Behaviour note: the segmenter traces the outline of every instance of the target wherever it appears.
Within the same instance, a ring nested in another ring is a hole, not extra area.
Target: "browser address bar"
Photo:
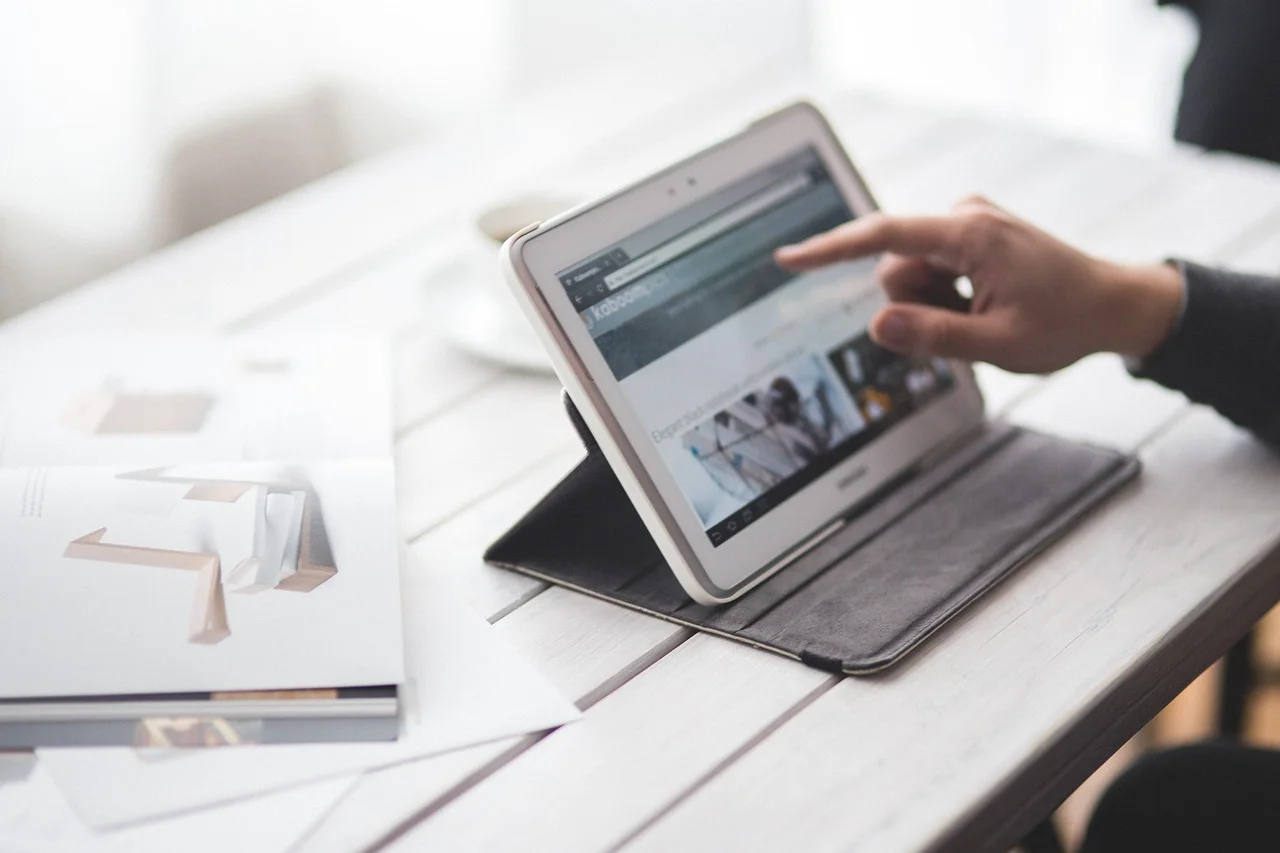
[[[802,192],[814,182],[808,171],[786,178],[749,197],[739,204],[707,220],[700,225],[641,256],[629,264],[606,276],[603,281],[610,291],[615,290],[724,233],[771,207]]]

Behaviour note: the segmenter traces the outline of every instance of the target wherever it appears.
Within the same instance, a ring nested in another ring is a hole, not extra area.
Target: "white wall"
[[[685,87],[782,54],[802,57],[808,54],[807,2],[780,3],[764,0],[181,0],[0,0],[0,230],[0,317],[274,192],[393,145],[466,113],[619,69],[641,70],[655,86]],[[313,150],[284,150],[324,133]]]
[[[1192,18],[1179,8],[1157,8],[1154,0],[826,0],[815,0],[815,61],[818,67],[845,82],[919,101],[1040,123],[1057,130],[1092,137],[1107,143],[1147,149],[1169,146],[1182,70],[1196,40]]]
[[[510,92],[516,96],[552,87],[571,86],[586,77],[628,72],[641,77],[653,88],[689,91],[732,72],[781,63],[807,63],[811,54],[812,34],[809,0],[506,0]],[[625,109],[625,103],[590,105],[600,109]]]
[[[237,170],[250,182],[262,179],[241,161],[254,155],[254,147],[305,140],[312,127],[337,127],[342,139],[323,141],[318,152],[264,152],[264,156],[310,164],[298,173],[300,180],[399,142],[457,114],[493,103],[503,93],[505,0],[21,0],[0,0],[0,319],[180,234],[173,222],[203,222],[203,212],[174,216],[174,187],[200,185],[188,175],[173,181],[171,161],[177,148],[189,147],[183,170],[208,173],[203,185],[218,186],[222,197],[209,210],[235,207]],[[199,141],[226,139],[229,129],[245,128],[248,144],[228,146],[223,157]],[[277,118],[272,126],[253,128],[254,113]],[[245,186],[243,197],[252,203],[254,187]]]
[[[1146,0],[415,0],[0,0],[0,318],[259,197],[479,110],[617,72],[631,73],[646,89],[681,92],[778,59],[815,65],[841,81],[918,100],[1028,119],[1121,144],[1148,147],[1167,144],[1178,75],[1194,36],[1187,20]],[[335,136],[308,152],[276,152],[322,134]],[[583,104],[587,128],[591,109],[626,109],[625,96],[616,103]],[[285,174],[264,176],[275,156]],[[192,198],[215,186],[219,198]]]

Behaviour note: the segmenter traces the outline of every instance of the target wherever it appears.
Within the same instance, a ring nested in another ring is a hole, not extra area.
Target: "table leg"
[[[1036,826],[1024,839],[1019,846],[1023,853],[1065,853],[1065,849],[1053,820],[1053,816],[1049,815]]]
[[[1220,736],[1239,740],[1243,735],[1248,698],[1256,682],[1256,674],[1253,659],[1253,629],[1247,635],[1230,648],[1226,656],[1219,699],[1218,720],[1218,729]]]

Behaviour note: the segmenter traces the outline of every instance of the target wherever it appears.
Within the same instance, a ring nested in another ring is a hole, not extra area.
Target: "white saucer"
[[[471,356],[508,368],[548,375],[554,375],[551,366],[536,335],[501,281],[495,257],[487,256],[482,259],[462,258],[430,276],[426,290],[430,322],[447,342]]]

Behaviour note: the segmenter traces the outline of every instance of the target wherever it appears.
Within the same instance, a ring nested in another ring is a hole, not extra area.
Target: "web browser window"
[[[872,258],[798,275],[780,268],[771,260],[775,248],[823,232],[853,217],[814,148],[804,148],[630,236],[558,274],[559,281],[714,546],[723,543],[908,416],[955,386],[955,380],[945,360],[910,360],[876,346],[865,330],[880,301]]]

